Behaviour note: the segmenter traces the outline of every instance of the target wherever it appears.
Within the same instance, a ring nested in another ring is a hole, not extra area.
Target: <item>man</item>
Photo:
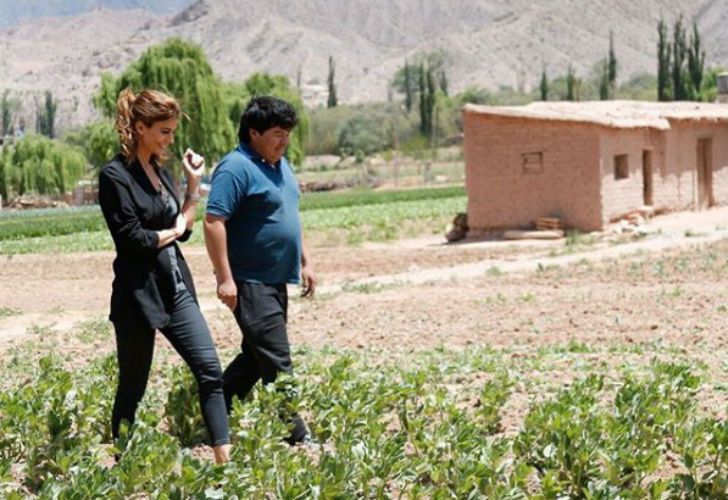
[[[264,384],[274,382],[279,372],[292,373],[292,365],[286,328],[287,314],[287,284],[302,282],[302,296],[311,298],[315,293],[316,281],[303,244],[299,213],[299,192],[296,177],[284,156],[291,131],[297,123],[297,113],[289,103],[272,97],[257,97],[250,101],[241,118],[239,132],[240,145],[224,157],[214,172],[204,226],[207,250],[216,274],[218,298],[232,311],[243,334],[241,351],[224,372],[224,390],[227,407],[230,412],[233,396],[243,399],[260,378]],[[292,431],[287,441],[292,445],[305,439],[308,430],[298,415],[291,418]]]

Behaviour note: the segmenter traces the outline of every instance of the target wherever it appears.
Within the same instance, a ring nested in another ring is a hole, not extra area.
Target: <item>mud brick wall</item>
[[[466,188],[468,196],[468,223],[474,233],[503,228],[529,228],[539,216],[557,216],[562,218],[567,228],[586,230],[597,230],[602,228],[603,221],[601,209],[599,154],[600,143],[599,136],[600,126],[494,116],[464,112],[464,149],[466,165]],[[537,155],[542,154],[542,167],[540,171],[524,172],[524,155]]]

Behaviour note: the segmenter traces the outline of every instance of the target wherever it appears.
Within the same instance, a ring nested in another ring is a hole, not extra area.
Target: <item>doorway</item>
[[[643,150],[642,161],[643,192],[643,204],[647,206],[653,206],[653,184],[652,161],[652,152],[649,150]]]
[[[699,210],[711,207],[715,204],[713,196],[712,181],[712,138],[698,139],[697,148],[697,174],[698,192],[697,202]]]

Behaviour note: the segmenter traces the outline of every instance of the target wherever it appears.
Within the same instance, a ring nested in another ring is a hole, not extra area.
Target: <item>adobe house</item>
[[[697,210],[728,203],[728,104],[674,102],[600,101],[596,102],[538,102],[526,106],[500,107],[466,105],[463,110],[464,142],[468,204],[468,224],[474,234],[505,228],[529,228],[538,217],[560,216],[566,227],[583,230],[601,230],[609,222],[646,204],[658,211]]]

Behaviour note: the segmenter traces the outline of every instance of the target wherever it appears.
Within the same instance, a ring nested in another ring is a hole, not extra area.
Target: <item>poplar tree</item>
[[[577,95],[576,87],[577,85],[575,73],[572,65],[569,65],[567,70],[566,83],[567,88],[566,91],[566,100],[573,101],[577,100]]]
[[[542,72],[539,88],[542,101],[548,101],[549,87],[549,83],[546,68],[544,65]]]
[[[439,85],[440,89],[443,94],[443,95],[448,96],[448,81],[444,69],[440,71],[439,76]]]
[[[671,46],[668,40],[668,34],[666,24],[662,18],[658,24],[658,46],[657,44],[658,60],[657,85],[658,101],[667,101],[671,100],[671,80],[670,76],[671,66]]]
[[[328,92],[327,107],[330,108],[336,107],[338,102],[337,98],[337,94],[335,82],[335,64],[332,56],[330,56],[328,62],[329,71],[328,76]]]
[[[420,131],[422,135],[429,138],[432,136],[434,119],[434,110],[436,99],[437,86],[435,80],[434,70],[424,64],[421,64],[419,70],[420,120]]]
[[[15,101],[9,98],[9,90],[6,90],[3,94],[2,98],[0,101],[0,113],[1,117],[0,119],[2,128],[1,135],[9,135],[13,134],[12,121],[13,108],[15,107]]]
[[[404,74],[405,105],[407,112],[411,111],[413,103],[414,85],[413,80],[412,69],[408,61],[405,59]]]
[[[617,69],[618,64],[614,48],[614,42],[613,31],[610,30],[609,41],[609,49],[607,65],[607,77],[609,88],[609,94],[610,98],[614,97],[616,89]]]
[[[600,77],[599,90],[600,100],[609,100],[611,95],[611,88],[609,70],[609,64],[608,59],[600,62]]]
[[[52,93],[46,90],[44,104],[40,109],[39,107],[36,117],[36,126],[37,132],[50,138],[55,138],[55,122],[57,105],[53,98]]]
[[[702,100],[702,84],[704,72],[705,56],[705,52],[701,47],[700,35],[695,21],[693,25],[692,35],[688,52],[688,62],[687,64],[691,87],[691,98],[698,100]]]
[[[681,101],[689,99],[688,90],[688,84],[686,67],[687,43],[685,30],[682,17],[680,15],[674,26],[672,52],[672,80],[673,100]]]

